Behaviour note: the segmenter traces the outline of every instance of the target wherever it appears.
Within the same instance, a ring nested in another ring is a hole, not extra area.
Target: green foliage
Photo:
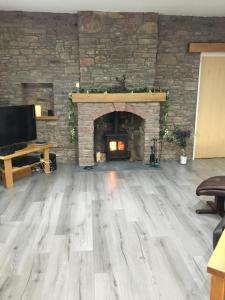
[[[166,95],[166,101],[164,101],[161,105],[160,122],[160,131],[159,136],[161,140],[168,134],[168,116],[169,102],[168,104],[169,97],[169,93],[167,90]]]
[[[92,94],[99,93],[119,93],[123,92],[130,93],[136,93],[153,92],[151,93],[159,92],[163,92],[165,91],[159,88],[150,88],[144,87],[140,88],[128,89],[125,91],[121,89],[119,88],[121,87],[111,87],[109,88],[102,89],[84,88],[86,89],[82,88],[79,89],[79,93],[94,93]],[[75,90],[74,92],[76,92]]]
[[[74,110],[74,105],[72,101],[72,94],[69,94],[68,99],[67,111],[68,117],[68,122],[70,129],[71,138],[71,142],[72,144],[76,144],[78,139],[77,132],[77,114]]]
[[[180,129],[183,127],[179,125],[174,125],[173,129],[169,131],[168,127],[165,131],[164,138],[167,142],[176,144],[177,145],[181,148],[182,154],[182,155],[186,155],[186,148],[188,144],[188,143],[191,139],[191,131],[186,129]]]

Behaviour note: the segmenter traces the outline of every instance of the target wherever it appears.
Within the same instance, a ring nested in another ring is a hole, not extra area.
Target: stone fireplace
[[[159,136],[160,102],[134,102],[130,103],[122,102],[118,103],[116,102],[106,103],[92,102],[87,103],[77,102],[78,122],[78,132],[79,166],[91,166],[95,164],[95,155],[97,150],[99,151],[106,150],[98,147],[102,147],[100,143],[96,144],[96,127],[100,118],[107,115],[115,112],[119,112],[123,115],[127,114],[127,123],[131,122],[130,118],[136,116],[140,122],[141,126],[140,131],[142,131],[142,136],[134,142],[139,143],[144,143],[139,147],[143,149],[143,153],[141,159],[145,163],[149,163],[150,152],[150,148],[152,144],[152,139]]]
[[[86,90],[97,89],[103,90],[116,85],[116,78],[126,74],[126,86],[128,90],[135,90],[135,88],[155,87],[156,62],[156,58],[158,43],[158,15],[153,13],[116,13],[94,12],[79,12],[78,28],[79,32],[80,82],[81,87]],[[150,152],[153,138],[159,136],[159,126],[160,100],[155,99],[145,100],[149,95],[134,94],[129,95],[127,101],[121,93],[119,100],[116,95],[108,94],[107,99],[102,99],[103,95],[99,95],[89,94],[89,100],[77,99],[73,98],[77,106],[78,118],[78,161],[80,166],[88,166],[94,165],[96,152],[98,151],[107,153],[107,145],[104,144],[104,129],[110,133],[110,124],[109,120],[113,115],[113,113],[119,112],[121,119],[121,126],[120,131],[127,132],[127,150],[130,154],[131,159],[136,159],[141,160],[145,163],[149,162]],[[119,147],[120,138],[116,141],[116,147]],[[123,158],[127,157],[126,152],[123,152]],[[122,136],[126,141],[126,135]],[[101,127],[103,121],[103,130]],[[136,152],[135,156],[132,152]]]

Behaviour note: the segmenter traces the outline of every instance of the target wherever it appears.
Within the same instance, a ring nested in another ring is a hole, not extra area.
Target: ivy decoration
[[[74,109],[74,105],[72,101],[72,93],[70,93],[68,97],[67,113],[68,115],[68,124],[70,129],[71,141],[72,144],[76,144],[78,139],[77,132],[77,114]]]
[[[159,138],[161,141],[167,137],[169,131],[168,128],[168,112],[169,106],[168,102],[169,98],[169,92],[160,88],[150,88],[144,87],[131,89],[127,89],[126,84],[126,76],[124,75],[120,78],[116,77],[116,80],[119,86],[110,87],[106,89],[82,88],[79,89],[79,93],[122,93],[143,93],[150,92],[148,93],[162,92],[166,92],[166,100],[161,104],[160,115],[160,127]],[[71,92],[68,97],[68,123],[70,128],[71,140],[72,144],[76,144],[78,140],[77,127],[77,114],[74,109],[74,104],[72,101],[72,93],[77,92],[76,90]]]
[[[166,101],[164,101],[161,105],[160,122],[160,129],[159,136],[161,140],[165,137],[168,131],[168,116],[169,102],[168,104],[169,97],[169,93],[167,90],[166,95]]]
[[[79,93],[83,94],[84,93],[90,93],[94,94],[99,93],[136,93],[144,93],[151,92],[149,93],[163,92],[167,92],[167,91],[160,88],[151,88],[145,87],[129,89],[127,87],[125,91],[124,88],[124,87],[119,86],[116,86],[112,87],[99,89],[93,88],[80,88]],[[76,93],[76,91],[73,92]],[[121,85],[123,84],[122,82]]]

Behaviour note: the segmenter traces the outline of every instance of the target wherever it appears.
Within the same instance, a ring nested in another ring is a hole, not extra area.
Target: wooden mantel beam
[[[84,93],[73,93],[72,97],[72,101],[75,103],[119,103],[124,102],[122,103],[133,102],[162,102],[166,100],[166,93],[164,92],[156,92],[152,93],[88,93],[90,94]]]
[[[190,43],[189,46],[189,52],[221,52],[225,52],[225,43]]]

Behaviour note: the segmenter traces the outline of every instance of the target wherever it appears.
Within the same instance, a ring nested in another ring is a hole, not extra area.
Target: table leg
[[[4,164],[5,176],[5,184],[7,188],[9,188],[13,187],[13,179],[12,164],[12,160],[10,159],[6,159],[8,160],[4,160]]]
[[[47,149],[44,149],[44,170],[45,174],[50,174],[50,167],[49,152],[49,148],[45,148]]]

